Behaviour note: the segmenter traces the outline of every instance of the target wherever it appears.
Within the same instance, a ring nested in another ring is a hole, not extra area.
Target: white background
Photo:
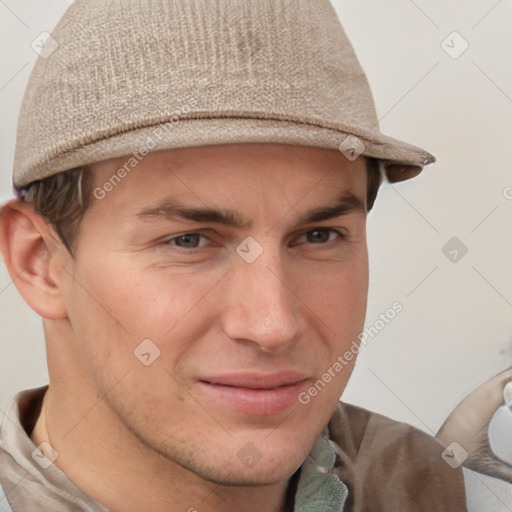
[[[438,162],[413,181],[383,188],[369,220],[371,276],[367,325],[371,325],[397,300],[404,308],[363,350],[343,399],[413,424],[433,434],[454,406],[471,390],[512,363],[512,200],[505,198],[507,187],[512,187],[511,157],[512,153],[512,4],[510,0],[459,0],[447,2],[392,0],[339,0],[333,2],[372,85],[383,132],[423,147],[437,156]],[[63,0],[4,0],[0,1],[0,199],[11,198],[11,177],[17,117],[23,91],[36,55],[29,45],[43,30],[49,33],[70,2]],[[0,409],[4,410],[11,396],[20,389],[42,385],[47,381],[41,320],[23,303],[4,266],[0,261]],[[468,252],[454,264],[441,249],[454,236],[467,246]],[[442,47],[456,53],[464,42],[453,31],[458,32],[470,47],[455,60]]]

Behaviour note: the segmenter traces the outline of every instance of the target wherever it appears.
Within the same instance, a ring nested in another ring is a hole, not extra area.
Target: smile
[[[202,379],[198,383],[203,391],[216,401],[244,414],[261,416],[278,414],[288,409],[297,402],[297,398],[302,389],[306,386],[307,380],[304,375],[293,373],[281,373],[267,376],[249,375],[233,375]]]

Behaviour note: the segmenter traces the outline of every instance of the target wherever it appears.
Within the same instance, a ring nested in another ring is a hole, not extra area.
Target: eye
[[[338,238],[341,239],[346,237],[338,231],[331,228],[316,228],[308,231],[299,237],[298,243],[303,243],[303,242],[315,244],[322,244],[330,242]]]
[[[204,246],[208,244],[208,238],[198,233],[186,233],[167,240],[166,243],[168,244],[175,245],[182,248],[188,249],[192,249]]]

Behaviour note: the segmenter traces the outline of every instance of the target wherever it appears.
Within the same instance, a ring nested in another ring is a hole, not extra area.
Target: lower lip
[[[215,397],[238,411],[246,414],[264,416],[277,414],[286,410],[297,403],[299,393],[306,384],[305,380],[293,384],[270,389],[253,389],[214,384],[200,381],[199,384],[209,395]]]

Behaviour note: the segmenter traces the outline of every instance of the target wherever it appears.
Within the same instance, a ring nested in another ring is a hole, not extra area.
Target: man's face
[[[363,325],[367,300],[368,268],[365,224],[366,174],[364,158],[351,162],[336,150],[276,144],[239,144],[163,151],[149,154],[101,200],[94,199],[82,222],[74,260],[65,261],[63,297],[67,307],[74,358],[84,366],[76,371],[75,392],[104,397],[105,422],[137,437],[149,449],[209,480],[221,483],[268,483],[286,479],[299,467],[327,423],[348,380],[354,361],[337,372],[307,400],[298,400],[322,377],[357,339]],[[102,187],[127,160],[122,158],[92,165],[93,188]]]

